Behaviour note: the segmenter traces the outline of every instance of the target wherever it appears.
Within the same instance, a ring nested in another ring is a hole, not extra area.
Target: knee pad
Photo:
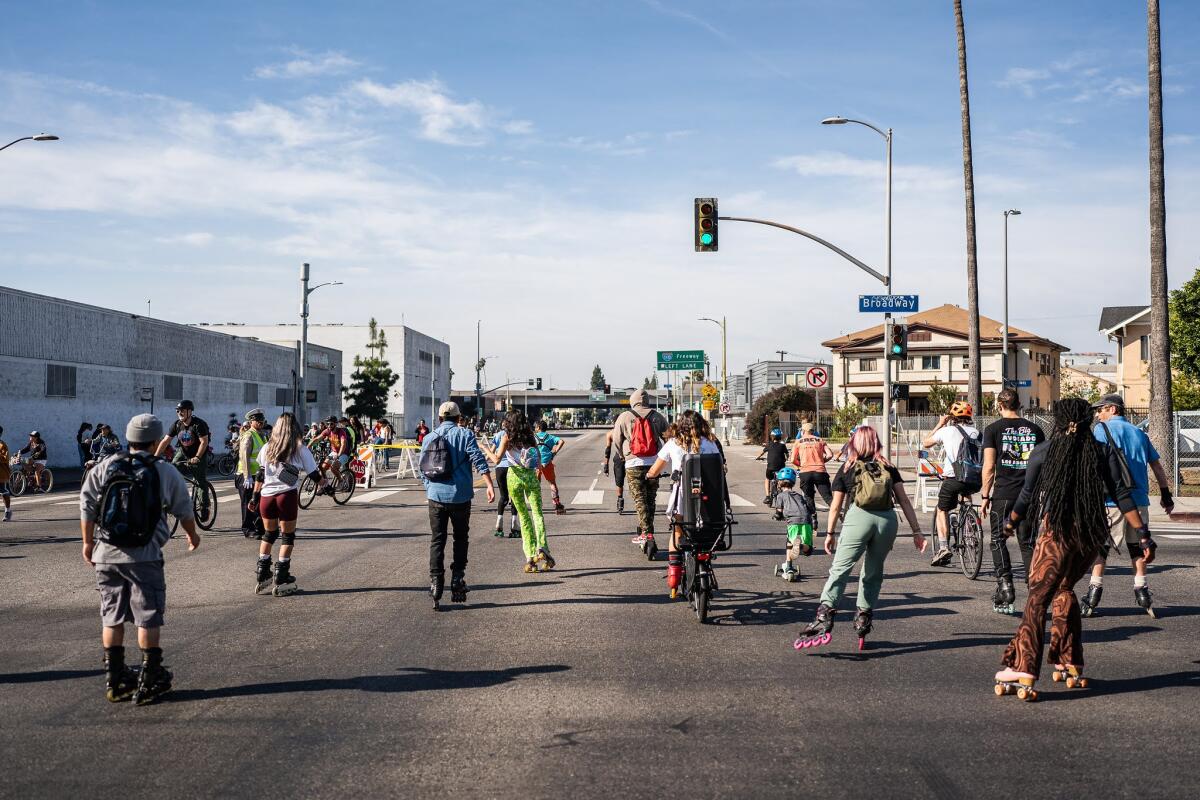
[[[266,542],[269,544],[273,544],[279,535],[279,531],[265,530],[261,536],[261,540]]]
[[[291,533],[281,533],[280,537],[280,541],[282,545],[290,546],[294,545],[295,537],[295,533],[293,532]]]

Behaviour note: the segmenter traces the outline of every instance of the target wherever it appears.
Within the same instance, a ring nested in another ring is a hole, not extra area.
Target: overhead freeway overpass
[[[527,407],[531,416],[538,416],[544,411],[552,409],[620,409],[629,407],[629,397],[636,389],[615,390],[609,393],[566,389],[527,389],[523,386],[518,385],[483,393],[484,416],[489,416],[503,411],[508,403],[523,410]],[[460,390],[452,390],[450,399],[459,404],[465,413],[475,415],[476,398],[474,390]],[[668,391],[664,389],[649,389],[648,403],[652,406],[666,407],[668,403]]]

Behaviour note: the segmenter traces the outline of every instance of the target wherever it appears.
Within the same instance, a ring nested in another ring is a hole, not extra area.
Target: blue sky
[[[392,3],[48,3],[10,5],[0,32],[0,139],[46,130],[63,137],[55,143],[23,143],[0,153],[0,281],[19,288],[139,312],[177,321],[294,322],[299,263],[309,260],[317,277],[347,282],[313,296],[313,318],[331,322],[400,321],[449,341],[461,386],[474,360],[474,321],[482,318],[491,380],[540,375],[564,387],[585,382],[597,361],[616,385],[631,384],[650,370],[655,349],[720,348],[716,329],[696,316],[729,316],[731,370],[778,349],[819,356],[819,341],[877,321],[855,312],[855,296],[878,289],[871,279],[808,240],[756,226],[725,224],[717,255],[691,252],[691,198],[717,195],[723,214],[776,218],[823,235],[874,266],[883,263],[883,143],[866,128],[820,126],[821,118],[838,113],[895,128],[895,286],[931,305],[966,302],[960,129],[951,2],[630,2]],[[1105,347],[1095,330],[1101,305],[1145,302],[1148,292],[1145,17],[1137,2],[968,2],[966,6],[974,134],[982,310],[999,317],[1003,209],[1021,208],[1011,227],[1012,322],[1083,351]],[[1166,0],[1163,11],[1170,270],[1177,286],[1200,264],[1199,8],[1180,0]]]

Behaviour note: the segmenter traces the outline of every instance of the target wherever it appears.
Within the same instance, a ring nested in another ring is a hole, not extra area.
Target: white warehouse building
[[[213,428],[213,448],[223,450],[224,428],[232,416],[240,420],[248,409],[261,406],[269,416],[294,408],[294,373],[298,364],[298,352],[292,348],[0,286],[0,423],[11,452],[25,445],[31,430],[38,430],[47,443],[50,466],[80,466],[75,436],[82,422],[109,424],[124,444],[125,423],[135,414],[152,411],[168,424],[175,418],[174,406],[180,399],[192,399],[197,414]],[[341,413],[340,393],[328,391],[342,373],[342,355],[337,350],[318,348],[327,370],[310,370],[309,387],[318,389],[318,406],[324,415]]]
[[[409,436],[419,420],[424,419],[433,428],[438,405],[450,396],[450,352],[448,344],[403,325],[378,325],[376,330],[386,338],[387,346],[384,356],[393,372],[400,375],[389,399],[388,412],[399,435]],[[309,324],[308,342],[343,352],[341,386],[351,386],[355,356],[368,357],[369,329],[367,325]],[[239,336],[295,346],[300,336],[300,324],[293,323],[274,325],[209,324],[205,328]]]

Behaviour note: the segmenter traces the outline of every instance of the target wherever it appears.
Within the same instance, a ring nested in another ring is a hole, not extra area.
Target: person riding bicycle
[[[956,401],[951,406],[948,414],[942,416],[937,425],[923,441],[922,446],[926,448],[941,444],[943,451],[943,480],[939,490],[936,517],[937,551],[931,560],[931,566],[944,566],[950,563],[952,554],[948,546],[948,514],[958,506],[961,497],[969,500],[970,496],[980,491],[982,486],[981,435],[972,423],[973,410],[969,403]],[[972,474],[956,475],[956,470],[961,469]]]
[[[178,436],[179,447],[171,461],[185,476],[189,476],[197,485],[205,504],[209,496],[209,483],[207,477],[207,453],[211,435],[209,426],[204,420],[194,415],[194,403],[190,400],[183,400],[176,405],[177,418],[158,444],[154,454],[161,457],[174,439]],[[207,517],[207,509],[202,509],[200,517]]]
[[[11,506],[11,495],[8,484],[11,473],[9,450],[8,446],[4,440],[0,438],[0,499],[3,503],[4,507],[3,521],[10,521],[12,517]],[[0,427],[0,437],[3,435],[3,427]]]
[[[27,445],[18,451],[18,456],[21,463],[31,469],[33,473],[36,487],[40,490],[42,474],[47,462],[47,447],[39,432],[35,430],[31,432]]]
[[[329,454],[328,459],[333,478],[325,490],[330,492],[337,481],[341,468],[347,466],[350,460],[350,435],[348,431],[338,425],[337,417],[331,416],[323,420],[323,429],[310,441],[310,447],[326,440],[329,444]]]
[[[96,426],[94,435],[90,440],[90,460],[85,463],[84,467],[85,471],[89,469],[102,459],[120,452],[122,448],[120,441],[107,424],[100,423]]]
[[[764,445],[762,451],[756,460],[761,460],[765,457],[767,461],[764,482],[764,490],[765,494],[763,504],[770,506],[773,502],[773,494],[771,490],[771,485],[780,469],[784,467],[788,459],[788,450],[783,441],[783,432],[778,428],[774,428],[771,432],[771,441]]]

